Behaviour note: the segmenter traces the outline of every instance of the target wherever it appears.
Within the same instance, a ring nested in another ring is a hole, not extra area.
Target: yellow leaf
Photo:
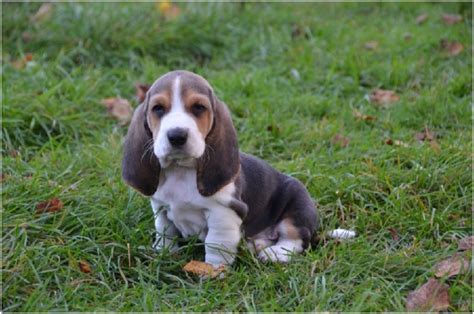
[[[155,5],[158,10],[163,13],[170,9],[172,4],[168,1],[164,0],[166,1],[161,1],[156,3]]]
[[[157,2],[155,5],[157,9],[165,18],[170,19],[176,18],[180,14],[180,10],[178,6],[174,4],[173,4],[169,1],[166,0],[161,2]]]

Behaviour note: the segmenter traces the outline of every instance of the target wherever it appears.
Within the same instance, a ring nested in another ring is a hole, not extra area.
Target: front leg
[[[235,211],[229,208],[220,205],[215,208],[207,210],[207,220],[208,232],[205,241],[205,262],[211,264],[216,267],[223,264],[225,265],[229,265],[233,263],[237,251],[237,247],[241,237],[241,233],[240,228],[243,220],[237,215]]]
[[[154,214],[156,233],[156,240],[153,245],[153,248],[158,251],[168,248],[172,252],[177,251],[178,247],[174,242],[174,238],[180,235],[179,231],[173,223],[173,222],[168,219],[167,214],[167,210],[163,208],[163,204],[157,200],[151,199],[151,204]]]

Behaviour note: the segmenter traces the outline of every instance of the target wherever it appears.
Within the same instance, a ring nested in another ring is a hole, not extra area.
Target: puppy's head
[[[202,195],[209,196],[215,193],[234,178],[240,169],[239,154],[236,133],[227,108],[224,103],[218,100],[208,82],[200,76],[186,71],[173,71],[161,77],[151,86],[146,95],[145,102],[137,108],[129,130],[125,144],[125,152],[122,166],[124,179],[131,185],[146,195],[152,195],[158,186],[158,178],[155,164],[159,164],[159,170],[174,165],[188,167],[197,167],[197,186]],[[151,188],[147,182],[146,190],[142,185],[142,181],[153,182]],[[138,172],[137,167],[145,168]],[[148,173],[146,178],[142,177],[144,173]],[[148,163],[143,157],[149,158]],[[148,164],[152,160],[152,167]],[[140,153],[142,158],[137,158]]]
[[[212,129],[214,117],[213,103],[215,98],[211,87],[203,78],[193,73],[182,71],[174,71],[160,78],[152,85],[147,95],[147,122],[153,137],[153,152],[159,160],[162,167],[167,167],[171,164],[186,165],[190,164],[204,154],[207,136]]]

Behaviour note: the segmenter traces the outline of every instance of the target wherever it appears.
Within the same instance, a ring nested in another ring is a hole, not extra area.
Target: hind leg
[[[266,247],[259,252],[259,256],[260,260],[265,261],[270,261],[274,262],[287,263],[290,259],[292,254],[301,253],[304,249],[303,245],[302,232],[297,228],[295,226],[292,219],[288,218],[285,218],[278,224],[276,229],[278,233],[278,241],[273,245]]]
[[[277,239],[278,239],[278,235],[275,229],[273,228],[268,228],[263,231],[247,239],[247,247],[250,251],[254,253],[258,253],[267,247],[271,246],[276,243]]]

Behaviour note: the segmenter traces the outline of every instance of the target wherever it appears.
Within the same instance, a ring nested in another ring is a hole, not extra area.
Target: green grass
[[[176,20],[164,20],[153,3],[131,4],[56,4],[50,18],[36,25],[29,20],[40,4],[3,4],[2,99],[2,304],[2,311],[88,310],[143,311],[200,311],[223,310],[256,311],[404,311],[406,296],[433,275],[432,266],[457,251],[457,240],[472,234],[472,167],[471,156],[472,42],[472,12],[469,4],[180,4],[181,14]],[[173,69],[187,69],[205,76],[232,111],[242,150],[265,159],[276,168],[301,180],[318,202],[322,225],[320,243],[288,265],[261,264],[244,248],[224,281],[203,281],[186,275],[181,268],[188,260],[203,258],[203,245],[193,240],[176,255],[151,250],[154,229],[150,202],[126,186],[120,178],[121,146],[126,129],[107,117],[100,99],[117,96],[134,99],[134,82],[152,82],[161,75]],[[472,273],[448,279],[452,311],[472,311]],[[396,90],[402,99],[388,108],[379,108],[368,102],[366,96],[375,88]],[[324,232],[338,227],[356,229],[359,237],[342,243],[323,239]],[[59,197],[66,205],[59,213],[35,214],[35,204],[53,197]],[[459,56],[449,58],[438,48],[441,38],[460,41],[466,48]],[[439,150],[413,139],[425,126],[439,134]],[[463,23],[446,27],[439,17],[443,12],[463,14]],[[32,52],[34,61],[22,70],[15,69],[10,62]],[[353,109],[377,117],[374,122],[358,121],[352,116]],[[347,148],[335,145],[330,141],[337,133],[351,138]],[[79,260],[90,262],[93,271],[88,274],[79,271]],[[380,46],[374,51],[364,50],[364,42],[376,39]],[[386,138],[404,141],[409,147],[384,145]],[[430,19],[420,26],[414,22],[417,15],[427,12]],[[397,229],[400,240],[393,241],[389,228]],[[292,38],[293,28],[299,28],[302,35]],[[25,31],[32,37],[27,42],[21,38]],[[292,75],[292,69],[299,71],[299,80]],[[411,33],[411,41],[404,40],[405,33]]]

